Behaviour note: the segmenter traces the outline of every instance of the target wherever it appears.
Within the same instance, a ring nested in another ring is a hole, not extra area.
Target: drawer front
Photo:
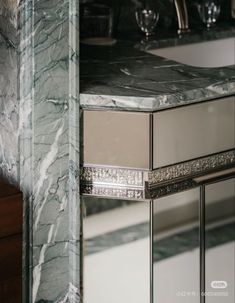
[[[84,142],[83,159],[85,165],[95,165],[121,167],[134,168],[149,169],[150,123],[150,114],[146,113],[123,112],[105,111],[84,111]]]
[[[174,109],[164,111],[155,113],[153,119],[153,168],[157,168],[201,157],[235,148],[235,98],[232,97],[227,98]]]

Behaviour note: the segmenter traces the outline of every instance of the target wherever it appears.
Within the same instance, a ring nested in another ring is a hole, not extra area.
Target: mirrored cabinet
[[[196,178],[193,187],[176,193],[170,192],[160,197],[147,201],[141,201],[87,197],[83,197],[83,212],[84,216],[83,229],[84,241],[83,245],[84,269],[84,303],[100,302],[105,303],[131,302],[140,303],[166,303],[170,302],[213,303],[219,302],[228,303],[234,303],[235,266],[234,262],[235,244],[235,178],[228,170],[228,174],[203,178]]]
[[[221,179],[209,181],[200,185],[194,189],[156,200],[153,203],[153,303],[164,302],[193,302],[197,303],[201,302],[212,303],[220,302],[233,303],[235,300],[234,296],[235,272],[235,179],[232,177],[225,180]]]
[[[113,201],[106,199],[98,199],[90,198],[83,201],[86,214],[83,227],[84,237],[84,302],[97,302],[107,303],[132,302],[140,303],[145,302],[150,302],[150,293],[149,289],[150,283],[150,218],[149,203],[143,202]],[[97,209],[96,208],[97,204],[103,205]]]
[[[235,302],[234,288],[235,282],[235,177],[227,180],[209,184],[205,186],[205,279],[206,303],[217,303],[221,302],[226,303],[231,303]]]
[[[150,211],[148,202],[133,202],[103,199],[87,198],[83,200],[83,204],[85,213],[83,228],[84,240],[84,303],[100,302],[105,303],[133,302],[140,303],[150,303]]]
[[[83,144],[81,183],[81,191],[83,199],[83,229],[84,303],[117,303],[121,302],[150,303],[234,303],[235,247],[235,97],[231,96],[190,105],[170,108],[156,111],[106,110],[84,109],[82,113]]]
[[[153,279],[153,303],[163,302],[174,302],[176,303],[189,302],[189,295],[191,303],[198,303],[198,297],[200,292],[199,273],[200,267],[199,248],[200,244],[199,233],[200,224],[199,213],[199,200],[200,196],[198,188],[161,198],[153,201]]]

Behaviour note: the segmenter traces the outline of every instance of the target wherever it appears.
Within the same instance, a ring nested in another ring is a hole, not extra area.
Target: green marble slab
[[[90,108],[135,111],[142,111],[151,112],[223,97],[235,94],[235,66],[230,66],[218,68],[202,68],[189,66],[173,61],[146,53],[145,50],[153,49],[159,47],[185,44],[212,40],[230,37],[235,37],[235,30],[230,26],[223,30],[217,29],[209,33],[202,32],[202,33],[190,34],[182,38],[162,38],[161,40],[153,39],[141,44],[137,43],[134,38],[128,40],[119,40],[116,45],[107,47],[81,45],[81,92],[80,99],[82,108]]]

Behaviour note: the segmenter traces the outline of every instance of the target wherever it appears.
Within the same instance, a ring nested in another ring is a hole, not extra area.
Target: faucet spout
[[[174,0],[175,5],[177,14],[178,22],[178,32],[179,34],[186,33],[190,31],[189,27],[188,18],[188,13],[187,9],[186,2],[185,0]]]

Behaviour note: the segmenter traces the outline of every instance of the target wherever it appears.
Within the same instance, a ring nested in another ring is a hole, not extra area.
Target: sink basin
[[[148,51],[148,53],[164,57],[171,60],[177,61],[177,62],[197,67],[211,67],[209,68],[218,67],[222,67],[231,65],[235,64],[235,38],[227,38],[229,39],[224,39],[206,42],[180,46],[163,48]]]

